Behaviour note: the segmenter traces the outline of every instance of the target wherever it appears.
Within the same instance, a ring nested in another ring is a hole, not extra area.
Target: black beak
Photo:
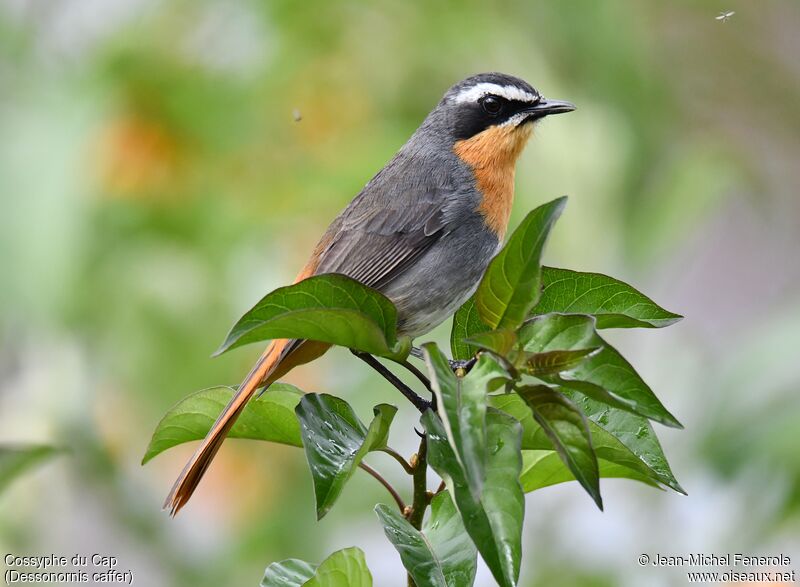
[[[538,103],[526,109],[529,114],[527,120],[536,120],[550,115],[570,112],[576,109],[575,105],[567,101],[555,100],[549,100],[542,98]]]

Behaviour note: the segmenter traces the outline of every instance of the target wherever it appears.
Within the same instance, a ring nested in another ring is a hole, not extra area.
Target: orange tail
[[[315,341],[299,341],[292,339],[278,339],[272,341],[239,387],[237,392],[219,416],[198,449],[186,465],[173,486],[164,504],[164,509],[169,509],[172,516],[176,515],[192,496],[200,481],[239,416],[247,403],[261,386],[268,386],[297,366],[321,357],[332,345]],[[306,265],[294,281],[296,283],[314,274],[320,249],[325,243],[324,236]]]
[[[314,341],[303,341],[296,345],[294,340],[281,339],[272,341],[240,386],[237,392],[219,416],[201,445],[186,465],[173,486],[164,504],[164,509],[169,509],[172,517],[188,502],[233,425],[248,402],[262,385],[269,385],[295,367],[318,358],[328,350],[331,345]]]
[[[201,445],[186,465],[173,486],[164,504],[164,508],[169,510],[173,517],[189,500],[228,433],[247,403],[257,390],[261,383],[268,379],[280,363],[284,349],[290,345],[291,340],[282,339],[273,341],[268,347],[246,377],[233,397],[217,419]]]

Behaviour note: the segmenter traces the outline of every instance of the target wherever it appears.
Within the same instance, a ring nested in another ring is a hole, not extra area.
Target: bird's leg
[[[473,357],[472,359],[466,360],[448,360],[449,364],[453,372],[463,370],[464,374],[468,373],[477,361],[477,358]],[[424,359],[423,351],[420,348],[412,346],[410,353],[411,356],[420,359]],[[426,385],[429,389],[430,387]]]
[[[424,412],[431,407],[431,403],[418,395],[398,378],[387,368],[374,357],[371,354],[351,349],[351,351],[354,355],[362,360],[375,370],[401,392],[420,412]]]
[[[430,408],[435,412],[438,412],[437,401],[437,397],[432,388],[431,381],[418,369],[412,364],[405,359],[403,362],[399,363],[415,376],[426,388],[431,394],[431,399],[429,403]]]
[[[464,375],[469,372],[475,364],[478,358],[474,357],[468,360],[448,360],[450,366],[454,373],[461,371]]]
[[[429,391],[433,393],[431,382],[426,375],[425,375],[415,366],[406,360],[398,363],[415,376],[425,387]]]

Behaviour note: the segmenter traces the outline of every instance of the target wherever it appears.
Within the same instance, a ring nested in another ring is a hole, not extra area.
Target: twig
[[[405,511],[406,507],[405,503],[391,484],[387,481],[375,470],[362,461],[359,465],[360,468],[368,473],[384,486],[392,496],[396,502],[401,512]]]
[[[431,407],[431,403],[418,395],[406,385],[374,357],[371,354],[351,349],[352,353],[372,367],[403,394],[420,412],[423,412]]]
[[[395,459],[403,468],[409,475],[413,475],[414,471],[410,464],[406,461],[404,457],[398,453],[392,448],[387,446],[379,450],[389,455]]]

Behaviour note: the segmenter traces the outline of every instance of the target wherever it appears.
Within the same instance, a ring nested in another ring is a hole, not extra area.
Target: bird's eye
[[[495,116],[499,114],[502,109],[503,105],[501,99],[495,96],[491,95],[487,95],[480,100],[480,103],[484,111],[491,116]]]

